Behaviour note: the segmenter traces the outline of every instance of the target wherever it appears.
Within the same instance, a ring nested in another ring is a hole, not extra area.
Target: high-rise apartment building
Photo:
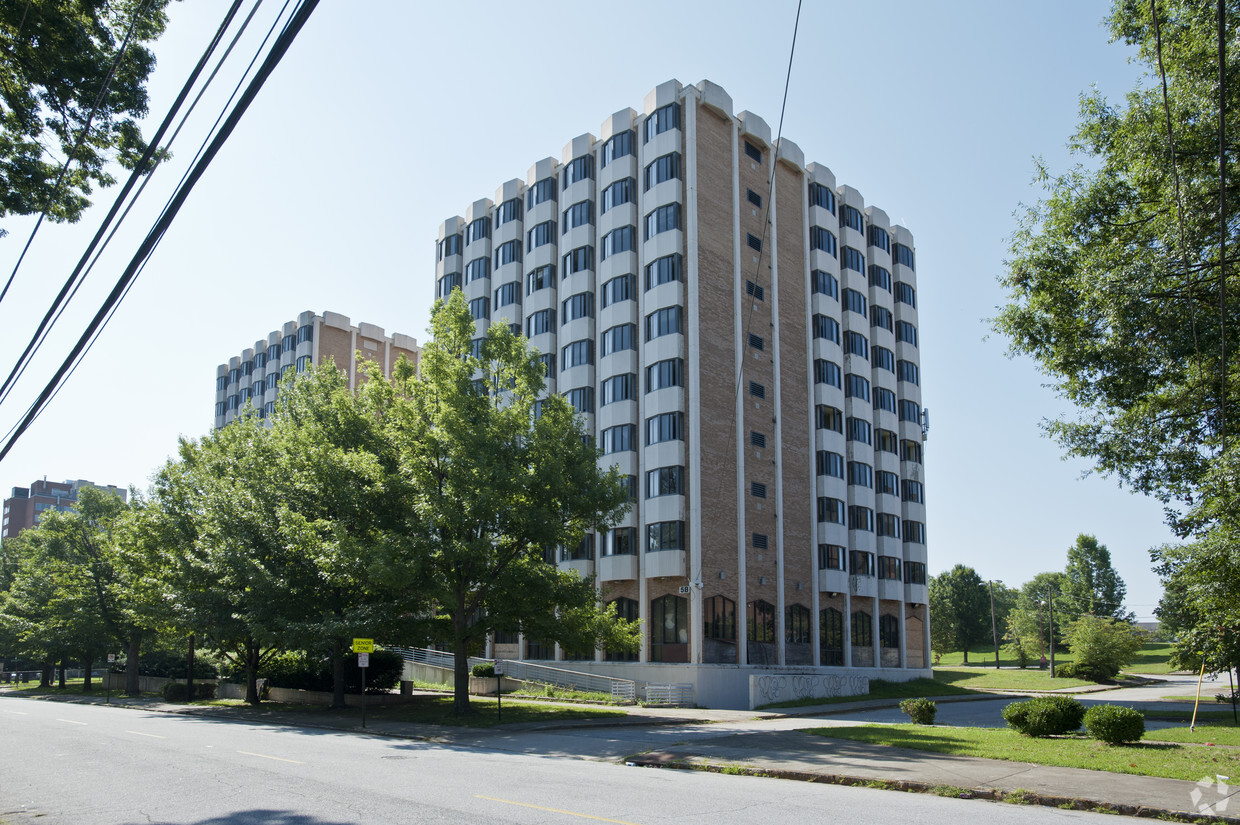
[[[495,638],[491,652],[499,657],[576,659],[575,667],[695,684],[703,704],[739,705],[760,674],[796,673],[905,679],[929,674],[923,451],[925,414],[921,406],[914,237],[785,138],[775,145],[768,124],[750,112],[735,113],[727,92],[707,80],[689,88],[670,80],[647,95],[642,112],[624,109],[564,147],[561,159],[547,158],[442,224],[438,239],[435,295],[463,289],[480,335],[497,322],[527,335],[547,363],[548,393],[564,393],[587,420],[607,466],[618,465],[633,483],[634,506],[621,525],[560,551],[559,564],[597,577],[602,596],[627,616],[644,619],[645,636],[635,663],[605,651],[567,652],[520,637]]]
[[[398,333],[387,336],[381,327],[366,323],[352,326],[348,317],[332,312],[320,315],[307,311],[242,352],[217,368],[214,426],[217,430],[235,419],[249,402],[263,419],[274,411],[280,381],[291,370],[297,373],[305,372],[310,364],[323,364],[330,358],[336,367],[348,376],[350,387],[356,387],[359,378],[361,361],[375,361],[387,377],[402,354],[416,365],[421,351],[413,337]]]
[[[3,501],[3,515],[0,524],[0,540],[16,537],[22,530],[35,526],[40,522],[43,513],[50,510],[68,512],[77,501],[80,490],[88,486],[117,496],[123,501],[127,501],[128,490],[110,485],[98,485],[86,480],[70,480],[63,482],[50,482],[45,479],[34,481],[29,487],[12,487],[12,495]]]

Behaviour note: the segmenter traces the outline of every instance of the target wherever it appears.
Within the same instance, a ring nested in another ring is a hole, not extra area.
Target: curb
[[[976,799],[1020,805],[1034,805],[1070,810],[1086,811],[1188,823],[1209,823],[1213,825],[1240,825],[1240,817],[1121,804],[1096,800],[1046,795],[1020,789],[1008,792],[993,788],[963,788],[906,780],[890,780],[844,775],[745,766],[737,764],[721,765],[693,759],[662,759],[656,756],[638,755],[623,759],[623,764],[636,767],[702,771],[721,774],[750,776],[924,794],[963,799]]]

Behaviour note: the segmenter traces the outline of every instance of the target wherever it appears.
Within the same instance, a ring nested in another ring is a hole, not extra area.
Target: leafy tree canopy
[[[1081,163],[1059,175],[1039,169],[1047,198],[1026,210],[1012,241],[1011,256],[1001,280],[1009,297],[993,325],[1011,340],[1011,352],[1031,356],[1079,414],[1045,424],[1047,430],[1070,454],[1090,460],[1097,469],[1173,507],[1193,506],[1209,495],[1211,463],[1234,462],[1224,437],[1224,403],[1232,434],[1240,425],[1234,355],[1225,371],[1221,353],[1225,332],[1240,323],[1240,290],[1230,286],[1223,301],[1219,272],[1220,210],[1227,228],[1228,271],[1233,272],[1239,225],[1234,184],[1221,210],[1218,171],[1218,68],[1214,6],[1181,0],[1157,0],[1171,133],[1163,102],[1154,22],[1148,0],[1116,0],[1109,23],[1113,37],[1137,48],[1137,60],[1149,69],[1149,81],[1116,106],[1094,91],[1082,97],[1080,125],[1069,146]],[[1226,112],[1240,109],[1240,40],[1234,36],[1240,23],[1240,2],[1229,0],[1227,8]],[[1219,514],[1168,512],[1174,527],[1185,534],[1214,522]],[[1227,152],[1234,162],[1240,131],[1233,126],[1227,133]],[[1232,502],[1236,475],[1218,479]]]
[[[147,113],[146,82],[156,60],[146,45],[164,33],[168,0],[13,0],[0,3],[0,216],[38,214],[51,199],[48,218],[58,221],[78,221],[94,186],[106,187],[116,182],[106,168],[113,159],[132,169],[146,148],[137,121]],[[80,147],[73,149],[110,74],[118,51],[132,24],[132,34]],[[73,161],[60,194],[52,198],[62,163],[70,155]]]
[[[1064,592],[1075,613],[1129,620],[1132,614],[1123,610],[1123,600],[1126,593],[1126,585],[1112,566],[1109,551],[1093,535],[1080,534],[1072,547],[1068,549],[1065,573]]]
[[[973,568],[958,563],[952,569],[932,578],[929,584],[929,600],[931,623],[932,645],[937,652],[963,651],[966,665],[969,648],[990,638],[991,630],[989,594],[986,585]]]

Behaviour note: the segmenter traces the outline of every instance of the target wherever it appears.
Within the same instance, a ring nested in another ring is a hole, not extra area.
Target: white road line
[[[60,718],[57,718],[57,721],[84,726],[89,723],[79,721]]]
[[[257,753],[242,751],[238,750],[237,753],[247,755],[278,761],[286,762],[294,764],[306,764],[305,762]]]
[[[135,731],[127,731],[126,732],[134,735],[143,736],[153,738],[165,739],[167,737],[152,734]]]
[[[13,711],[9,710],[5,710],[4,712],[9,714],[16,715],[28,715],[27,713],[23,712]]]

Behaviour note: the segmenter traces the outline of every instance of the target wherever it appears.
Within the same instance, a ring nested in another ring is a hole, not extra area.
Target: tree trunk
[[[47,688],[52,686],[54,672],[54,664],[50,662],[45,661],[41,663],[40,688]]]
[[[58,688],[63,689],[66,687],[66,681],[67,659],[63,655],[60,661],[58,684]]]
[[[83,692],[93,692],[93,687],[92,675],[93,667],[93,652],[87,649],[83,654],[84,678]]]
[[[332,649],[333,696],[331,708],[336,709],[346,708],[345,695],[345,673],[344,640],[337,636],[332,642]]]
[[[251,638],[247,638],[245,643],[244,654],[246,677],[246,691],[245,700],[248,704],[257,705],[261,703],[257,685],[257,673],[259,654],[259,645]]]
[[[468,617],[465,612],[465,599],[463,593],[458,593],[456,611],[453,617],[454,637],[454,687],[453,714],[464,715],[471,712],[469,700],[469,678],[468,649],[466,639],[468,624]]]
[[[126,683],[125,691],[128,695],[135,696],[140,695],[140,656],[141,632],[135,630],[129,638],[127,648]]]
[[[966,665],[968,664],[968,651],[967,647],[963,649],[963,664]]]
[[[189,641],[188,657],[186,682],[187,686],[187,700],[192,702],[195,698],[194,691],[194,674],[195,638],[194,634],[190,634]]]

